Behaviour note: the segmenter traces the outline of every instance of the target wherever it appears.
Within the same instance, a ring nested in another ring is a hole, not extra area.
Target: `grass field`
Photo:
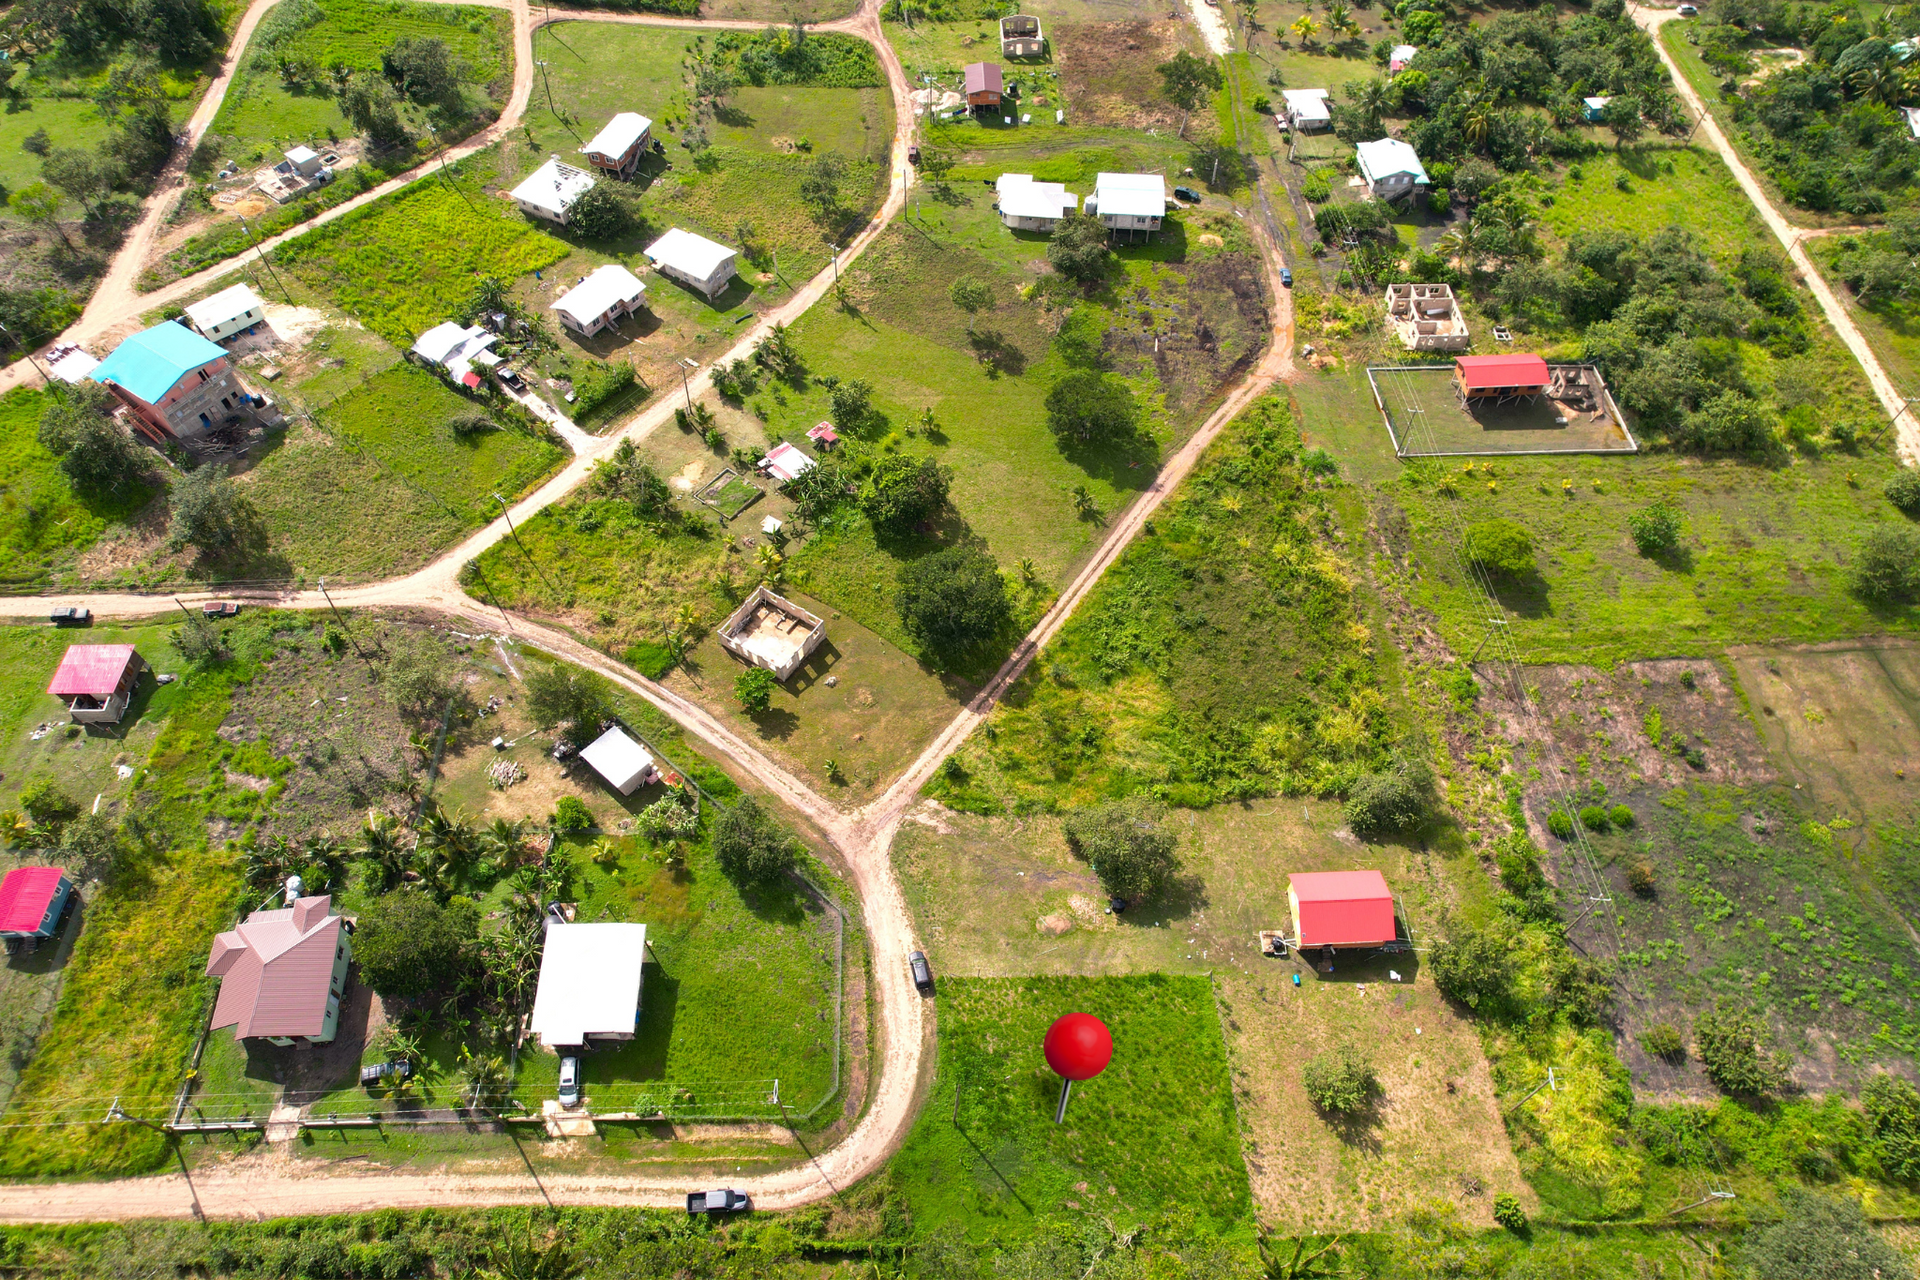
[[[1208,982],[1154,974],[1130,977],[946,978],[940,986],[940,1067],[933,1093],[891,1168],[918,1229],[955,1226],[973,1235],[1027,1236],[1041,1218],[1137,1223],[1167,1208],[1227,1229],[1246,1221],[1250,1205],[1224,1048]],[[1039,1045],[1050,1021],[1069,1011],[1089,1012],[1105,1021],[1115,1036],[1114,1061],[1101,1076],[1076,1088],[1065,1126],[1052,1123],[1059,1082],[1046,1068]]]
[[[1460,400],[1448,365],[1399,367],[1373,365],[1366,370],[1378,403],[1385,406],[1392,437],[1402,457],[1489,454],[1634,452],[1635,445],[1612,409],[1566,413],[1550,398],[1499,405],[1481,404],[1469,410]]]
[[[18,108],[0,114],[0,184],[12,192],[40,179],[42,158],[25,150],[21,145],[26,136],[45,129],[55,148],[72,147],[91,151],[107,138],[110,129],[89,100],[32,96],[17,99]]]
[[[106,499],[84,498],[75,493],[56,459],[37,442],[38,423],[50,397],[45,393],[20,387],[0,397],[0,465],[5,477],[0,483],[0,583],[19,586],[52,582],[72,572],[75,559],[114,525],[123,524],[151,498],[151,491],[136,478],[129,478],[124,496]]]
[[[1562,181],[1553,189],[1553,203],[1542,211],[1543,222],[1561,239],[1602,226],[1645,237],[1667,226],[1683,227],[1701,239],[1715,258],[1731,262],[1743,250],[1773,239],[1719,156],[1705,146],[1686,146],[1655,140],[1597,154],[1569,166]]]

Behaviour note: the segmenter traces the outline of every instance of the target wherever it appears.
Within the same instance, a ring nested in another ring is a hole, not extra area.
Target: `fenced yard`
[[[1635,453],[1639,447],[1609,394],[1602,387],[1597,408],[1584,411],[1544,395],[1529,400],[1467,408],[1450,385],[1452,365],[1369,366],[1367,371],[1375,402],[1388,429],[1396,454],[1401,457],[1490,456],[1517,454]]]

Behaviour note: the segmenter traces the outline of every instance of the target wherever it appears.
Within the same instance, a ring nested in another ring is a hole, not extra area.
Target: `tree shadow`
[[[1381,1134],[1383,1120],[1377,1100],[1359,1111],[1343,1115],[1318,1114],[1343,1145],[1370,1156],[1378,1156],[1384,1151],[1384,1144]]]
[[[1104,444],[1062,442],[1061,449],[1063,456],[1090,476],[1102,479],[1120,490],[1142,490],[1151,484],[1160,466],[1158,448],[1152,439],[1142,434],[1126,440]]]
[[[1692,548],[1683,545],[1676,546],[1651,555],[1642,556],[1647,560],[1673,573],[1691,576],[1695,571],[1695,560]]]
[[[1013,376],[1019,376],[1025,372],[1027,365],[1027,356],[1021,349],[1008,340],[1002,332],[996,329],[980,329],[971,335],[969,340],[976,358],[984,362],[990,361],[992,373],[1003,372]]]
[[[715,108],[714,113],[715,120],[722,124],[732,127],[745,129],[750,128],[757,123],[757,118],[737,105],[729,104]]]
[[[754,724],[762,738],[780,741],[788,740],[799,728],[799,717],[791,711],[776,707],[763,712],[750,713],[748,717]]]
[[[1490,580],[1496,598],[1505,609],[1524,618],[1533,619],[1550,616],[1553,611],[1550,596],[1551,589],[1545,579],[1535,570],[1519,575],[1493,575]]]

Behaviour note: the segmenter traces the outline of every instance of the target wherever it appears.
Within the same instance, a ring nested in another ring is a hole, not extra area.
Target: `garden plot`
[[[1343,831],[1340,809],[1320,802],[1273,799],[1172,814],[1184,866],[1171,892],[1113,917],[1093,875],[1067,851],[1054,817],[982,819],[929,804],[913,811],[896,838],[896,861],[944,989],[955,975],[1213,973],[1236,1089],[1254,1200],[1261,1224],[1290,1233],[1383,1225],[1441,1193],[1473,1221],[1487,1221],[1495,1192],[1524,1192],[1494,1103],[1491,1081],[1472,1025],[1440,998],[1411,957],[1341,962],[1335,974],[1260,954],[1255,934],[1262,928],[1289,928],[1286,875],[1293,871],[1376,868],[1386,872],[1416,942],[1427,937],[1462,881],[1478,874],[1470,865],[1394,846],[1361,846]],[[1317,1115],[1304,1095],[1299,1071],[1312,1054],[1345,1043],[1371,1057],[1387,1089],[1383,1103],[1365,1123],[1342,1131]]]

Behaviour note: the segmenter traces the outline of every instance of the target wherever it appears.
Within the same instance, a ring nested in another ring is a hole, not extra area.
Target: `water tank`
[[[290,905],[303,895],[303,882],[298,874],[288,876],[285,887],[285,901]]]

